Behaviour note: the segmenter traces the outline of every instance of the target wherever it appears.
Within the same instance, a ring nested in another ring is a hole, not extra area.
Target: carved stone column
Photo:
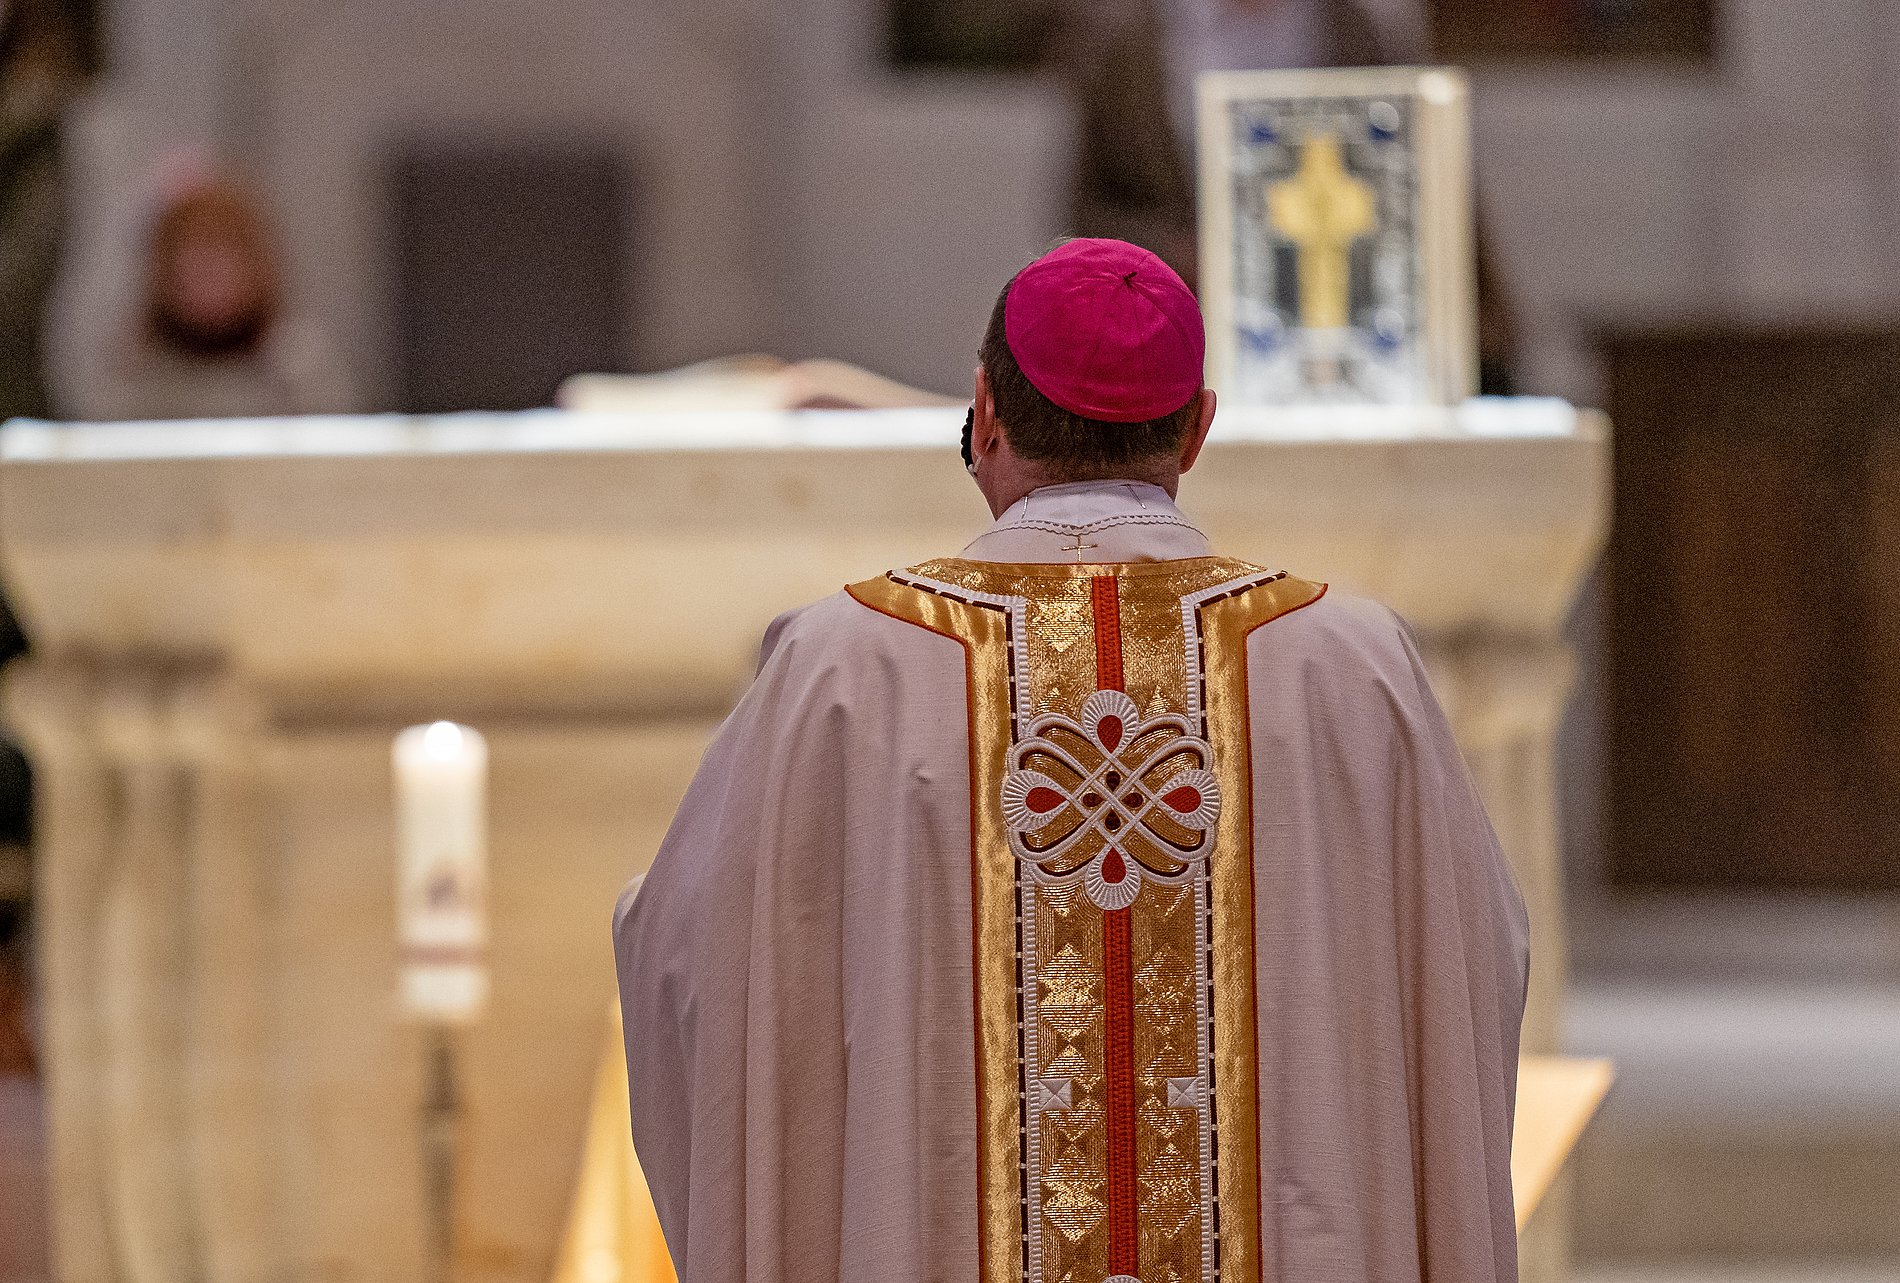
[[[98,743],[114,771],[119,802],[92,949],[98,960],[97,1002],[104,1017],[105,1112],[113,1177],[111,1188],[112,1225],[122,1276],[132,1283],[189,1283],[198,1273],[189,1194],[194,1185],[189,1134],[187,1045],[190,939],[186,926],[188,864],[183,842],[188,781],[174,753],[163,672],[134,669],[115,672],[102,684],[95,709]]]
[[[150,663],[108,667],[84,658],[34,656],[9,677],[8,704],[39,764],[43,842],[39,913],[45,980],[56,1253],[61,1278],[89,1283],[249,1283],[282,1277],[282,1241],[273,1220],[272,1122],[266,1030],[267,840],[255,717],[214,674],[187,665]]]
[[[21,732],[35,765],[38,832],[36,910],[42,991],[40,1007],[45,1056],[54,1264],[64,1283],[116,1283],[119,1277],[113,1248],[105,1066],[106,1018],[97,1001],[100,985],[97,934],[119,806],[115,779],[100,756],[94,729],[93,670],[82,662],[57,663],[39,657],[18,664],[7,674],[7,713]]]
[[[275,841],[261,710],[232,681],[214,671],[185,677],[171,692],[177,748],[191,784],[182,837],[188,863],[182,924],[192,943],[188,988],[188,1108],[194,1171],[192,1215],[202,1240],[202,1277],[209,1283],[264,1283],[285,1277],[288,1264],[272,1149],[281,1142],[272,1088],[269,996],[274,909],[270,887]]]
[[[1553,1053],[1559,1050],[1561,1006],[1567,975],[1567,951],[1556,805],[1556,736],[1573,669],[1572,657],[1560,638],[1444,637],[1427,635],[1421,639],[1434,684],[1525,900],[1535,947],[1522,1044],[1525,1053]]]
[[[1421,638],[1435,686],[1526,902],[1533,944],[1532,970],[1521,1043],[1524,1053],[1554,1053],[1560,1049],[1562,1002],[1567,983],[1567,945],[1557,815],[1556,741],[1558,724],[1572,678],[1573,659],[1560,637],[1453,636]],[[1568,1176],[1560,1177],[1519,1239],[1521,1283],[1555,1283],[1568,1275],[1570,1223]]]

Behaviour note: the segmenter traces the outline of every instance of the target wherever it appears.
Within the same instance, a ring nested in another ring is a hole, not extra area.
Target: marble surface
[[[1736,1277],[1774,1281],[1771,1263],[1843,1260],[1850,1279],[1859,1261],[1887,1261],[1889,1272],[1871,1277],[1900,1278],[1900,992],[1891,977],[1878,975],[1671,971],[1651,958],[1643,974],[1587,975],[1567,994],[1564,1045],[1575,1053],[1615,1057],[1619,1082],[1579,1153],[1572,1174],[1576,1197],[1579,1256],[1594,1266],[1647,1266],[1652,1262],[1715,1260],[1749,1264],[1757,1270]],[[1751,921],[1792,931],[1814,915],[1813,904],[1749,905]],[[1699,931],[1689,919],[1675,929],[1693,940]]]
[[[558,414],[220,424],[12,425],[0,433],[0,554],[27,624],[45,647],[216,653],[286,698],[436,702],[535,683],[557,664],[579,704],[663,699],[699,710],[720,708],[748,669],[761,619],[884,568],[957,549],[986,521],[979,498],[954,461],[956,417],[937,410],[844,414],[665,417],[651,423]],[[1344,432],[1331,441],[1237,436],[1212,444],[1183,487],[1182,501],[1222,549],[1385,599],[1424,633],[1547,635],[1560,620],[1598,539],[1608,450],[1592,420],[1566,412],[1571,433],[1552,434],[1552,402],[1521,406],[1519,435],[1461,433],[1436,437]]]
[[[220,458],[255,456],[419,454],[587,450],[956,449],[964,413],[961,409],[917,408],[870,412],[813,410],[674,411],[628,414],[550,410],[499,414],[316,416],[276,419],[77,424],[15,419],[0,429],[0,461]],[[1577,410],[1556,398],[1475,398],[1459,406],[1223,407],[1212,441],[1395,441],[1427,439],[1563,437],[1600,430],[1600,425],[1580,425]]]
[[[1582,1268],[1574,1276],[1574,1283],[1891,1283],[1900,1277],[1900,1260],[1849,1261],[1836,1263],[1795,1261],[1777,1265],[1758,1262],[1730,1263],[1683,1263],[1630,1267]]]
[[[1566,1044],[1579,1052],[1615,1058],[1620,1078],[1613,1118],[1621,1122],[1694,1127],[1705,1132],[1725,1127],[1785,1135],[1886,1126],[1900,1133],[1900,988],[1884,983],[1707,980],[1695,983],[1656,981],[1593,982],[1569,994],[1565,1023]]]

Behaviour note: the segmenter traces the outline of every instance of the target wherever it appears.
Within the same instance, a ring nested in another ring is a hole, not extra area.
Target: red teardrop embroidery
[[[1170,791],[1162,799],[1167,806],[1179,813],[1189,814],[1199,809],[1202,803],[1201,792],[1193,786],[1183,785]]]
[[[1120,852],[1111,848],[1103,858],[1101,873],[1103,882],[1112,885],[1121,883],[1126,875],[1126,867]]]
[[[1102,716],[1097,725],[1098,737],[1103,746],[1112,754],[1121,742],[1124,730],[1121,718],[1113,715]]]
[[[1060,792],[1045,786],[1038,786],[1030,790],[1024,799],[1024,803],[1030,811],[1036,814],[1045,814],[1061,806],[1065,799]]]

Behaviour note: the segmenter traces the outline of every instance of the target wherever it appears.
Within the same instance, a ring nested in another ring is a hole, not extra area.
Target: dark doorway
[[[393,285],[397,409],[411,413],[532,408],[549,404],[560,381],[573,373],[615,371],[625,365],[630,186],[620,154],[609,145],[580,142],[421,139],[407,141],[392,152],[386,170]]]
[[[1428,0],[1433,58],[1440,61],[1608,59],[1642,61],[1707,62],[1718,55],[1715,0]],[[885,0],[888,58],[897,67],[1012,71],[1034,67],[1043,55],[1058,8],[1047,0]],[[1327,0],[1328,7],[1344,10],[1366,7],[1365,0]]]
[[[1434,57],[1444,61],[1536,59],[1601,59],[1686,62],[1712,61],[1717,53],[1715,0],[1430,0]]]
[[[1900,333],[1708,332],[1627,335],[1610,342],[1616,505],[1609,560],[1610,755],[1612,870],[1618,884],[1820,889],[1900,889]]]

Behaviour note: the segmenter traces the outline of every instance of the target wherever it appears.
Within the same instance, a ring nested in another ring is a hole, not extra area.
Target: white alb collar
[[[1205,535],[1189,522],[1163,488],[1150,483],[1104,479],[1039,487],[1008,508],[993,525],[966,548],[965,556],[979,560],[1020,563],[1156,561],[1209,555],[1211,550]]]

